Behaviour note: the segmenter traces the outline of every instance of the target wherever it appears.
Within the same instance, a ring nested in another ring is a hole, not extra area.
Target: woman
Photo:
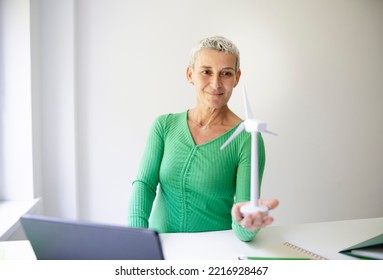
[[[273,217],[264,216],[261,212],[243,217],[239,208],[249,201],[250,185],[250,135],[244,131],[221,152],[220,147],[230,136],[241,122],[240,118],[229,109],[228,104],[234,87],[238,84],[241,74],[239,59],[239,51],[233,43],[224,37],[210,37],[201,41],[193,51],[186,73],[187,79],[196,89],[196,106],[184,112],[159,116],[152,127],[136,180],[133,183],[133,188],[129,206],[128,225],[134,227],[149,227],[159,232],[194,232],[233,229],[242,241],[251,241],[261,228],[272,223]],[[265,158],[263,139],[259,136],[259,176],[261,181],[264,168]],[[260,203],[265,205],[270,209],[274,209],[278,204],[277,200],[261,200]]]

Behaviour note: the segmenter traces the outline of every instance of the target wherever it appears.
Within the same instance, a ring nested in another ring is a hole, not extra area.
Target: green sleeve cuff
[[[248,242],[253,240],[254,238],[259,232],[261,228],[256,229],[258,230],[252,231],[251,231],[242,227],[238,222],[233,221],[232,224],[232,228],[234,231],[236,235],[241,241]]]

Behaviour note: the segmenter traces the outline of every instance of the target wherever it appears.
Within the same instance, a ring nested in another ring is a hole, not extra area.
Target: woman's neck
[[[227,106],[220,108],[212,108],[204,107],[200,106],[200,107],[197,106],[189,111],[189,117],[191,121],[202,127],[200,128],[206,129],[210,126],[219,124],[223,124],[226,118],[229,111],[228,107]]]

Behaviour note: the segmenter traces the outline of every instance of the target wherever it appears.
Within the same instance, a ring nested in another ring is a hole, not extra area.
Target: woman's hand
[[[253,214],[249,214],[245,217],[241,214],[240,209],[243,205],[250,203],[248,202],[240,202],[233,205],[231,213],[233,218],[237,222],[242,226],[242,227],[254,232],[257,228],[262,228],[272,223],[274,219],[270,216],[266,216],[260,211]],[[267,200],[262,199],[258,201],[260,205],[264,205],[270,210],[274,209],[279,205],[279,201],[275,199]]]

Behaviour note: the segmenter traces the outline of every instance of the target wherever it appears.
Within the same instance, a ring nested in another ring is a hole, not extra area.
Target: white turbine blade
[[[279,135],[271,131],[267,130],[263,131],[263,132],[274,135],[274,136],[278,136]]]
[[[235,138],[245,129],[245,124],[246,123],[242,122],[229,138],[221,147],[220,149],[222,150]]]
[[[247,94],[245,86],[243,86],[243,93],[244,97],[245,109],[246,119],[251,119],[253,118],[253,114],[248,101]]]

